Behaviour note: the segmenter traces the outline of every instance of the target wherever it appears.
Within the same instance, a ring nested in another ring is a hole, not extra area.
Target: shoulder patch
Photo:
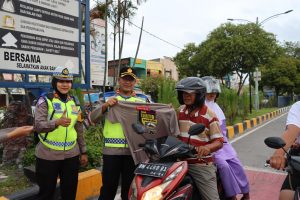
[[[53,103],[53,106],[56,111],[61,111],[62,109],[61,104],[59,103]]]
[[[45,98],[41,97],[40,97],[37,103],[37,105],[40,105],[45,102]]]

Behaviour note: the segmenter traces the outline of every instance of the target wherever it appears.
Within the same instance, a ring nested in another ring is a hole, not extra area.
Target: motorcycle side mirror
[[[202,133],[205,129],[205,125],[203,124],[195,124],[193,125],[189,128],[188,134],[191,136],[196,135],[198,135],[200,133]]]
[[[283,148],[286,144],[284,140],[282,138],[278,137],[269,137],[265,139],[264,142],[268,147],[275,149]]]
[[[146,131],[146,127],[139,123],[136,123],[132,124],[132,127],[135,132],[140,135],[144,135],[142,134],[146,133],[147,129]]]

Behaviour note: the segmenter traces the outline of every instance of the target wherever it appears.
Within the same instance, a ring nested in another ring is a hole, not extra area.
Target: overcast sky
[[[157,36],[179,47],[184,48],[184,45],[192,42],[198,44],[205,40],[208,34],[223,23],[227,23],[227,18],[237,18],[244,19],[255,22],[257,16],[259,22],[273,15],[284,12],[288,10],[294,11],[270,20],[263,24],[263,28],[267,31],[275,34],[278,41],[300,41],[300,0],[210,0],[206,1],[202,0],[148,0],[139,7],[136,15],[132,20],[133,23],[140,26],[142,19],[144,15],[144,29]],[[174,57],[181,49],[166,43],[144,32],[143,35],[138,57],[144,59],[151,59],[165,56]],[[139,29],[134,26],[127,26],[127,31],[129,34],[125,35],[125,40],[123,53],[123,57],[134,57],[138,41],[139,33]],[[109,59],[112,59],[112,39],[109,40]],[[246,23],[237,20],[235,23]]]

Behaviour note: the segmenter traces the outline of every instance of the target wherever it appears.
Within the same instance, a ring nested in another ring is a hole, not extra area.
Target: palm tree
[[[126,32],[125,28],[126,24],[126,21],[130,23],[132,17],[136,15],[137,6],[144,2],[148,1],[146,0],[119,0],[115,1],[111,0],[107,0],[107,12],[109,20],[113,27],[113,60],[117,59],[116,58],[116,41],[118,38],[118,58],[119,58],[117,70],[116,72],[114,66],[114,84],[115,86],[117,74],[119,74],[120,67],[121,63],[122,53],[124,41],[124,37]],[[106,3],[97,3],[96,7],[92,10],[91,17],[98,17],[103,18],[106,7]]]

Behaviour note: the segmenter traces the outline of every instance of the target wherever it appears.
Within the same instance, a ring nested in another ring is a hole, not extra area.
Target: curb
[[[247,130],[263,123],[270,120],[271,119],[284,113],[288,112],[291,106],[286,106],[288,107],[284,107],[272,112],[264,114],[264,115],[253,118],[249,120],[244,120],[243,122],[235,124],[232,126],[227,126],[227,135],[229,140],[230,140],[240,135],[241,135]]]

